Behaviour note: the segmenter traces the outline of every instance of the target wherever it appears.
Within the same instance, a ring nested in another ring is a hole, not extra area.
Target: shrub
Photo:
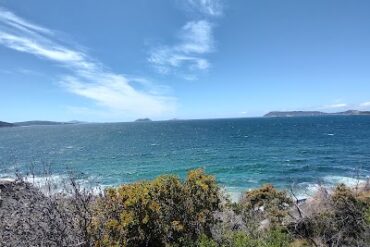
[[[306,216],[289,227],[291,231],[300,236],[307,238],[312,242],[316,239],[325,244],[332,246],[366,246],[369,240],[369,227],[366,223],[366,203],[359,199],[354,192],[343,184],[339,184],[335,189],[329,199],[329,205],[327,208],[319,209],[311,215]]]
[[[278,227],[276,227],[264,233],[263,241],[261,246],[272,247],[282,247],[289,246],[292,240],[292,238],[287,232],[285,229]]]
[[[202,236],[199,241],[198,244],[199,247],[286,247],[290,245],[291,241],[291,237],[284,231],[280,229],[277,228],[264,232],[260,235],[254,237],[243,232],[239,231],[231,231],[224,235],[223,241],[216,242],[215,240],[205,237],[207,236]]]
[[[370,207],[368,207],[365,213],[365,219],[366,223],[368,226],[369,228],[370,226]]]
[[[247,191],[240,202],[240,206],[245,214],[255,216],[253,217],[259,216],[259,222],[262,219],[267,219],[274,224],[281,225],[284,218],[287,214],[287,211],[292,204],[292,201],[290,197],[288,197],[286,192],[276,190],[272,185],[268,184],[256,189],[251,191]]]
[[[330,193],[319,194],[303,203],[294,207],[301,209],[301,214],[294,214],[291,200],[285,192],[278,191],[271,185],[266,185],[258,189],[246,192],[239,203],[225,202],[214,177],[206,174],[200,169],[189,172],[184,181],[175,176],[161,176],[151,181],[138,182],[108,189],[102,194],[97,195],[80,187],[73,178],[69,179],[61,192],[54,194],[49,192],[45,194],[25,181],[0,182],[0,246],[113,246],[194,247],[290,247],[317,246],[370,246],[370,194],[368,189],[354,190],[340,184]],[[286,226],[287,219],[292,221]]]
[[[95,215],[91,230],[95,236],[95,244],[98,246],[167,246],[168,244],[186,246],[191,241],[195,241],[202,233],[210,236],[210,227],[215,221],[212,213],[220,209],[219,188],[216,183],[214,177],[205,174],[201,169],[190,171],[184,183],[178,177],[172,176],[162,176],[150,182],[140,182],[122,186],[116,189],[112,188],[107,190],[104,197],[100,199],[95,208]]]
[[[200,238],[199,238],[196,246],[199,247],[217,247],[219,246],[216,241],[215,241],[211,238],[210,238],[205,235],[201,235]]]

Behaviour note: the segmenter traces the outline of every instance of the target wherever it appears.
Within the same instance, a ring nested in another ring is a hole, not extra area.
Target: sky
[[[148,117],[155,120],[174,119],[249,117],[260,116],[270,111],[311,110],[333,112],[351,109],[370,110],[370,0],[312,0],[308,1],[286,0],[129,0],[92,1],[0,0],[0,120],[11,122],[33,120],[108,122],[131,121],[138,118]]]

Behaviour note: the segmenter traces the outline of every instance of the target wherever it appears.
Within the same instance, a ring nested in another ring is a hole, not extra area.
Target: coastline
[[[306,199],[315,195],[322,187],[328,191],[332,191],[338,184],[343,184],[351,188],[369,183],[370,177],[358,179],[358,178],[339,176],[330,176],[320,179],[322,183],[312,183],[304,182],[297,184],[293,184],[289,187],[277,187],[281,190],[289,192],[293,191],[296,198],[299,199]],[[68,174],[61,174],[55,175],[37,176],[30,175],[22,176],[22,180],[34,186],[44,192],[47,185],[52,184],[53,193],[60,193],[64,188],[60,185],[64,185],[70,178]],[[125,183],[107,184],[102,184],[93,179],[83,179],[75,178],[76,182],[83,188],[91,191],[95,194],[99,194],[104,190],[108,188],[117,188],[123,185],[146,181],[150,181],[152,179],[144,180],[139,180]],[[235,187],[223,185],[220,184],[220,187],[227,197],[233,202],[238,202],[243,194],[249,191],[254,190],[265,184],[260,184],[259,186],[247,187]],[[16,176],[0,176],[0,183],[5,182],[12,182],[16,181]]]
[[[244,192],[239,201],[229,201],[223,187],[218,185],[214,176],[208,175],[202,169],[190,170],[185,180],[169,175],[163,175],[149,181],[144,181],[107,188],[104,192],[87,189],[72,177],[60,180],[62,190],[58,191],[50,178],[45,177],[46,187],[34,186],[20,177],[16,180],[0,180],[0,218],[0,244],[10,243],[10,246],[22,246],[22,241],[41,246],[48,242],[48,246],[74,246],[83,243],[83,246],[113,246],[124,241],[125,245],[135,241],[131,246],[183,246],[184,237],[188,243],[184,246],[224,246],[222,241],[233,241],[245,243],[241,246],[321,246],[321,242],[330,244],[333,238],[340,243],[358,243],[362,246],[368,242],[367,236],[370,232],[370,182],[358,184],[356,188],[338,184],[331,190],[322,187],[310,197],[300,200],[295,194],[280,190],[271,185],[266,185]],[[164,229],[159,237],[151,238],[159,229]],[[327,227],[332,229],[333,233],[327,237]],[[40,177],[31,179],[40,185]],[[138,239],[137,231],[145,232]],[[355,231],[357,235],[353,236],[351,231]],[[340,223],[346,218],[345,225]],[[174,240],[173,233],[178,236]],[[346,228],[349,223],[352,228]],[[244,236],[241,241],[238,236]]]

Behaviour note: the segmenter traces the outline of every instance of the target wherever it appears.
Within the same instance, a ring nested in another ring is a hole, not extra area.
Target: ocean
[[[207,173],[215,175],[218,182],[231,194],[259,186],[266,183],[271,183],[280,188],[294,188],[302,192],[312,191],[319,184],[330,186],[339,183],[353,184],[370,176],[370,116],[324,116],[319,117],[263,118],[196,120],[89,124],[0,128],[0,177],[14,176],[16,172],[25,173],[33,168],[41,174],[45,166],[52,171],[53,176],[64,177],[70,170],[82,181],[87,184],[97,183],[103,186],[111,186],[141,180],[147,180],[163,174],[175,174],[184,177],[189,170],[196,168],[204,168]]]

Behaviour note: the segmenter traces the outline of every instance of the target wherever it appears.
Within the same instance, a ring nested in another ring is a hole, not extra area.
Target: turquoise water
[[[287,187],[294,183],[306,189],[319,182],[323,183],[350,182],[359,175],[363,180],[370,175],[370,116],[327,116],[325,117],[279,118],[258,118],[178,121],[72,125],[5,128],[0,129],[0,176],[4,177],[14,174],[15,170],[26,171],[32,162],[38,169],[49,164],[55,175],[64,175],[66,168],[71,169],[82,179],[88,179],[100,182],[103,185],[113,185],[152,178],[161,174],[168,173],[178,174],[183,177],[189,169],[202,167],[209,173],[216,175],[218,182],[233,191],[256,187],[264,183],[272,183],[280,187]]]

